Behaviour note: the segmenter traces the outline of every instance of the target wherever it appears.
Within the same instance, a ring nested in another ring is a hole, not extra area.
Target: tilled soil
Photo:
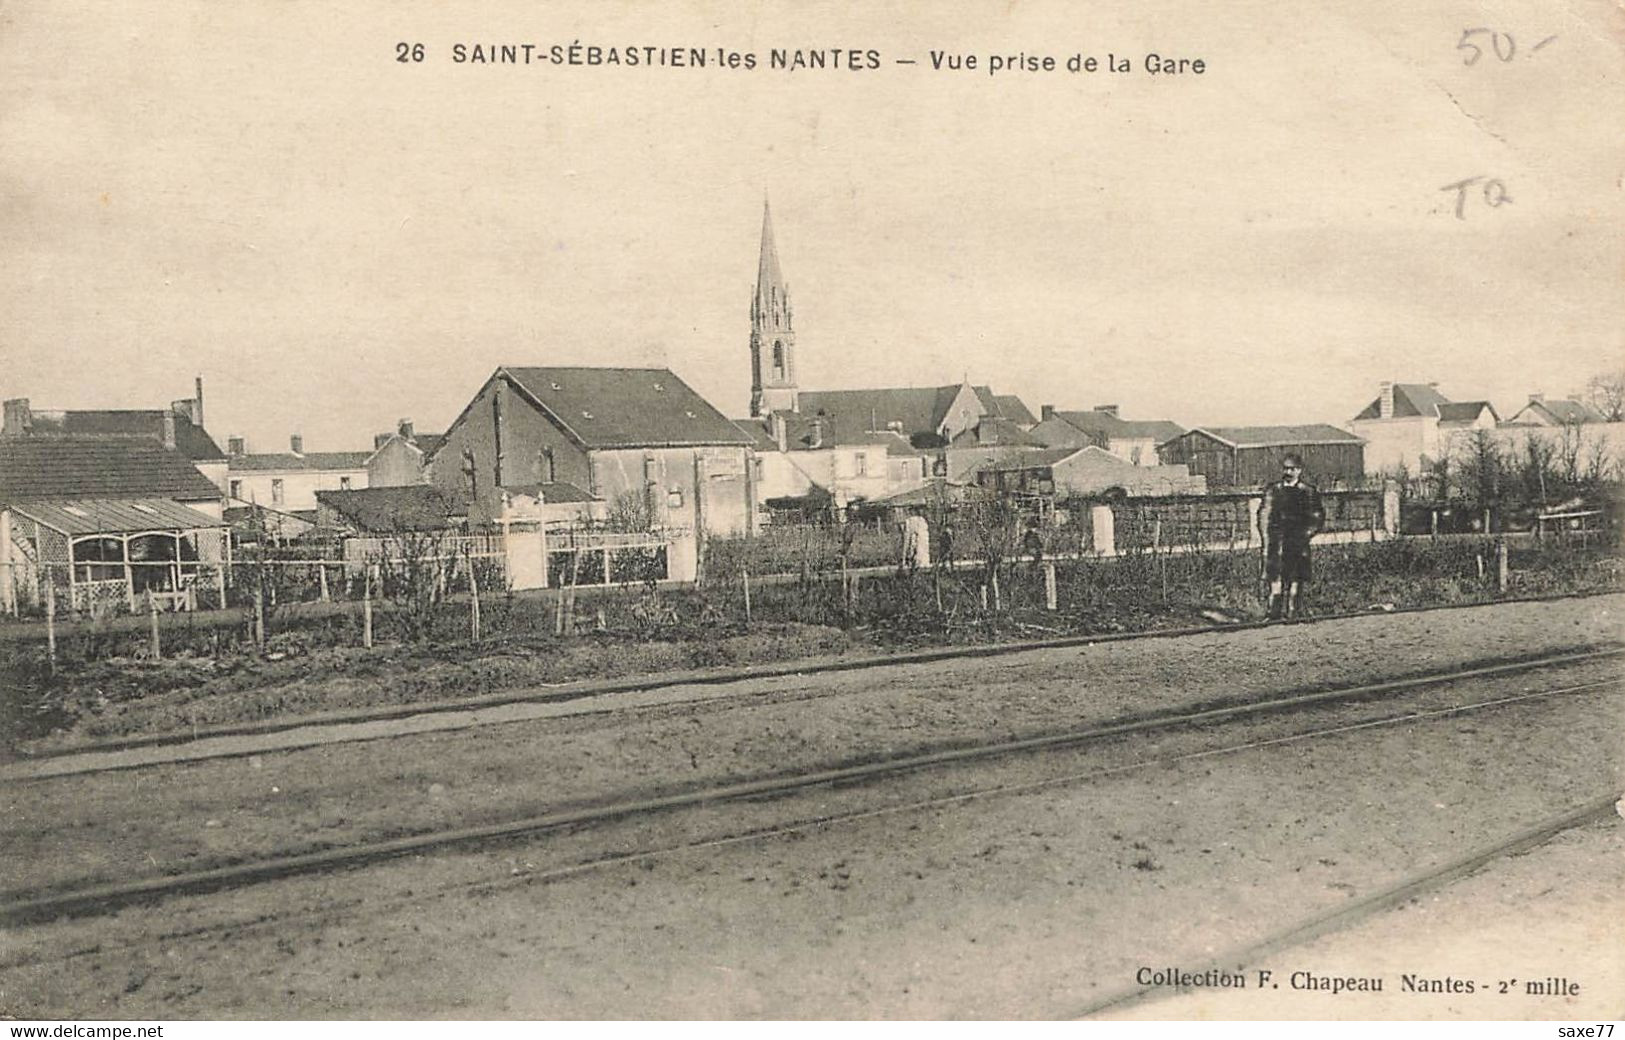
[[[0,969],[0,1007],[30,1016],[209,1017],[1049,1017],[1076,1013],[1104,993],[1130,986],[1141,966],[1195,965],[1621,787],[1618,693],[1606,690],[1417,723],[1358,730],[908,812],[891,813],[533,881],[527,861],[543,844],[394,863],[341,875],[301,878],[89,920],[15,930]],[[1103,764],[1082,750],[990,764],[999,781],[1041,780]],[[821,811],[860,791],[804,794],[776,808],[780,815]],[[1167,740],[1166,752],[1200,743],[1200,732]],[[1445,1004],[1406,1010],[1405,1018],[1446,1014]],[[1601,876],[1597,864],[1575,863],[1576,876]]]
[[[744,683],[723,699],[604,715],[549,720],[214,761],[10,784],[4,794],[3,861],[10,891],[169,873],[271,854],[305,851],[401,834],[546,812],[567,806],[940,747],[1073,729],[1127,715],[1215,701],[1264,699],[1288,689],[1362,683],[1484,659],[1556,649],[1617,636],[1621,596],[1589,600],[1513,605],[1017,654]]]

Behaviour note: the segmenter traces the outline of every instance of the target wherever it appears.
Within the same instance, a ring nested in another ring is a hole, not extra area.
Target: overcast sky
[[[0,10],[0,394],[48,407],[152,407],[189,394],[193,375],[205,378],[209,430],[274,451],[297,429],[311,449],[360,448],[400,416],[442,429],[498,364],[668,365],[731,416],[748,410],[748,308],[764,194],[771,196],[782,264],[793,293],[802,386],[936,385],[969,377],[1038,406],[1120,403],[1124,415],[1195,425],[1348,420],[1387,379],[1438,383],[1452,399],[1490,398],[1507,416],[1533,390],[1562,395],[1625,357],[1624,15],[1604,2],[1439,4],[1419,15],[1410,3],[1094,4],[868,5],[860,15],[814,5],[509,5],[271,3],[98,5],[12,0]],[[453,43],[571,43],[723,48],[756,53],[756,70],[454,65]],[[1131,55],[1134,74],[986,73],[987,54]],[[783,72],[762,67],[770,47],[878,49],[881,70]],[[1517,54],[1466,66],[1461,31],[1480,25],[1510,33]],[[1148,51],[1205,59],[1205,74],[1151,78],[1139,64]],[[1458,219],[1451,182],[1499,177],[1511,202],[1492,209],[1475,188]],[[932,72],[930,48],[981,55],[977,71]],[[396,63],[396,41],[423,41],[424,63]]]

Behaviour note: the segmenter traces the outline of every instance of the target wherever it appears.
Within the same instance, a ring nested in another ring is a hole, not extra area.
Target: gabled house
[[[1492,405],[1486,401],[1453,402],[1440,393],[1436,383],[1416,384],[1385,382],[1380,385],[1379,395],[1350,421],[1351,430],[1366,441],[1365,464],[1370,474],[1420,473],[1431,462],[1449,453],[1451,438],[1480,429],[1495,429],[1499,419]]]
[[[259,505],[314,520],[317,507],[316,492],[324,490],[359,490],[368,486],[368,461],[373,453],[356,451],[330,452],[305,452],[302,435],[290,435],[289,452],[253,453],[246,451],[243,439],[236,437],[228,438],[228,496],[233,505]]]
[[[1045,497],[1060,495],[1090,495],[1118,489],[1130,496],[1150,496],[1205,493],[1208,485],[1203,476],[1191,474],[1183,465],[1146,465],[1133,463],[1096,445],[1079,448],[1055,448],[1039,450],[1011,460],[998,462],[980,471],[977,476],[980,486],[1005,494]]]
[[[1168,420],[1127,420],[1120,417],[1118,405],[1110,404],[1083,411],[1059,410],[1051,405],[1041,406],[1041,420],[1028,433],[1045,447],[1081,448],[1093,445],[1136,465],[1154,466],[1158,464],[1157,446],[1184,433],[1184,428]]]
[[[1505,425],[1566,426],[1605,422],[1604,417],[1584,402],[1570,399],[1546,399],[1542,393],[1529,394],[1528,403],[1507,421]]]
[[[366,460],[367,487],[393,487],[427,483],[429,479],[427,461],[439,445],[444,435],[417,432],[411,419],[401,418],[395,431],[378,434],[374,440],[374,451]]]
[[[1306,479],[1321,489],[1360,483],[1365,475],[1363,439],[1326,423],[1281,426],[1225,427],[1197,427],[1157,447],[1162,464],[1186,467],[1191,474],[1204,477],[1210,488],[1259,488],[1280,479],[1282,458],[1293,453],[1303,459]]]
[[[914,449],[900,433],[855,428],[828,416],[807,416],[792,412],[775,412],[763,418],[737,420],[736,424],[752,441],[755,492],[758,506],[765,509],[776,503],[816,498],[838,511],[853,503],[875,499],[907,484],[921,480],[927,472],[927,453]]]
[[[34,408],[26,397],[4,401],[0,437],[130,437],[155,441],[180,453],[223,492],[227,489],[227,456],[204,428],[202,379],[197,378],[194,398],[173,401],[168,409],[107,409],[75,410]]]
[[[217,587],[227,551],[220,490],[178,451],[146,437],[0,436],[0,609],[10,612],[41,606],[48,585],[57,609],[98,609],[111,604],[134,609],[139,597],[149,592],[167,606],[195,606],[195,584],[209,574]]]
[[[490,522],[502,516],[505,491],[551,484],[569,484],[606,503],[612,514],[641,509],[655,528],[713,534],[747,533],[756,527],[750,437],[669,370],[661,368],[534,367],[510,366],[497,369],[474,394],[427,460],[432,484],[448,497],[467,506],[471,522]]]

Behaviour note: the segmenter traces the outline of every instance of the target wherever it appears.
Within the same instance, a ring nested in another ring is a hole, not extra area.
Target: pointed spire
[[[778,259],[771,220],[770,204],[764,195],[764,207],[757,288],[758,296],[768,290],[783,288],[783,278]]]

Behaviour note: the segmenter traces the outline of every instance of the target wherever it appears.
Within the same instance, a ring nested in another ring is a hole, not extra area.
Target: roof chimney
[[[6,435],[17,436],[27,434],[31,426],[31,413],[29,398],[18,398],[3,401],[3,425],[0,429]]]
[[[814,449],[822,448],[824,435],[824,417],[820,415],[814,417],[812,421],[811,438],[810,447]]]
[[[395,434],[389,432],[375,433],[374,440],[374,451],[379,449],[392,438]]]
[[[201,430],[204,426],[204,404],[203,381],[200,374],[195,379],[195,389],[193,415],[193,421]]]
[[[239,435],[228,436],[227,443],[227,451],[229,455],[241,455],[245,454],[245,439]]]
[[[414,440],[414,425],[412,419],[407,416],[398,420],[397,427],[398,434],[405,440],[410,442]]]
[[[770,413],[770,420],[773,438],[779,452],[788,452],[788,440],[787,421],[782,413],[775,411]]]
[[[290,435],[290,449],[293,454],[298,455],[303,455],[303,440],[301,434],[295,433]]]
[[[176,413],[171,410],[164,413],[162,417],[163,426],[162,437],[164,446],[168,449],[174,449],[176,445]]]
[[[1529,394],[1528,401],[1529,404],[1536,404],[1543,403],[1545,399],[1545,396],[1543,392],[1533,392]]]
[[[1118,416],[1119,406],[1116,404],[1102,404],[1095,406],[1094,410],[1111,416],[1115,418]]]
[[[1053,419],[1056,411],[1054,404],[1042,404],[1040,414],[1041,421],[1047,421]]]
[[[1394,387],[1392,381],[1384,381],[1380,384],[1379,407],[1379,418],[1386,419],[1393,417],[1395,408]]]

